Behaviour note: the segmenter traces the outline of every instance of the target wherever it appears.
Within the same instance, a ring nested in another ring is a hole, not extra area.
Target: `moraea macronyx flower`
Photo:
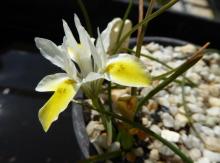
[[[62,46],[58,46],[49,40],[41,38],[35,38],[36,45],[44,57],[65,71],[65,73],[59,73],[47,76],[42,79],[36,88],[36,91],[46,92],[47,91],[53,91],[54,93],[44,106],[39,110],[39,119],[45,131],[47,131],[51,125],[58,117],[61,112],[65,110],[81,86],[87,86],[83,88],[90,88],[90,83],[98,79],[103,78],[121,85],[137,87],[143,87],[148,86],[151,81],[150,76],[142,62],[134,56],[127,54],[121,54],[110,56],[107,54],[113,48],[113,44],[115,44],[116,38],[114,34],[122,21],[121,19],[115,19],[109,23],[107,27],[99,36],[96,42],[96,47],[94,44],[95,39],[92,39],[81,24],[77,16],[75,14],[74,19],[79,36],[80,43],[77,42],[66,22],[63,21],[65,35]],[[123,30],[122,34],[132,27],[128,20]],[[75,66],[75,62],[79,66],[79,71]],[[123,46],[127,46],[126,42]],[[97,88],[93,88],[92,91]],[[92,58],[93,56],[94,64]]]

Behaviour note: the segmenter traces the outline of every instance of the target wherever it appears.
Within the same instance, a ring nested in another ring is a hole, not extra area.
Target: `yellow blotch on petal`
[[[66,109],[69,103],[73,98],[76,93],[76,86],[73,80],[67,80],[58,85],[58,86],[55,92],[52,96],[40,110],[38,116],[41,123],[45,132],[47,132],[52,123],[57,119],[60,113]]]
[[[136,87],[144,87],[148,86],[151,82],[151,78],[148,72],[146,72],[144,67],[141,62],[140,62],[136,59],[130,57],[126,58],[128,57],[123,58],[121,57],[123,59],[117,59],[109,64],[107,66],[105,70],[109,79],[111,81],[121,85]]]

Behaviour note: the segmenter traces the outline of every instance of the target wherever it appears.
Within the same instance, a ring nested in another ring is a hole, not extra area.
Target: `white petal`
[[[58,73],[54,74],[46,76],[40,81],[35,89],[35,90],[39,92],[43,92],[56,91],[56,90],[59,85],[59,84],[68,79],[69,79],[68,75],[65,73]]]
[[[104,45],[105,50],[108,54],[111,53],[114,48],[116,44],[117,40],[120,30],[121,26],[123,22],[122,19],[118,18],[114,18],[107,26],[107,28],[101,33],[101,37]],[[121,38],[131,30],[132,26],[132,25],[131,21],[127,19],[126,21],[125,19],[124,27],[122,31]],[[123,43],[121,47],[119,48],[127,48],[129,43],[129,36]],[[100,39],[98,39],[97,43],[97,47],[99,50],[100,52]]]
[[[66,38],[67,44],[69,46],[74,47],[78,44],[77,43],[68,25],[64,19],[63,21],[63,26]]]
[[[77,29],[79,35],[81,47],[82,45],[83,47],[84,52],[86,52],[83,57],[87,57],[90,58],[91,54],[89,46],[88,39],[87,40],[88,36],[90,38],[89,34],[87,32],[83,26],[81,24],[79,19],[77,15],[75,13],[74,17],[75,25]]]
[[[97,48],[99,53],[103,53],[102,49],[101,40],[103,41],[103,42],[105,53],[108,52],[112,45],[111,44],[111,37],[113,29],[120,24],[122,20],[119,18],[115,18],[110,22],[109,22],[106,29],[101,33],[101,37],[98,37],[96,47]]]
[[[84,78],[82,82],[84,83],[94,81],[99,79],[104,78],[104,75],[102,74],[91,72],[90,72],[85,79]]]
[[[102,62],[101,58],[98,53],[93,43],[90,39],[89,37],[88,40],[88,41],[91,52],[94,60],[94,62],[97,66],[99,68],[97,69],[102,68]]]
[[[40,38],[35,38],[35,41],[36,45],[44,57],[50,61],[57,66],[63,69],[64,70],[65,70],[65,66],[63,60],[63,56],[64,56],[60,49],[58,48],[56,44],[55,44],[51,41],[46,39]]]

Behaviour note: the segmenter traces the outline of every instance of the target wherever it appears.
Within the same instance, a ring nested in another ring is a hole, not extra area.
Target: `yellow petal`
[[[38,115],[41,123],[45,132],[47,132],[53,121],[57,120],[57,119],[60,113],[66,109],[69,103],[73,98],[76,93],[76,83],[75,83],[71,80],[65,80],[64,82],[60,83],[55,92],[52,96],[47,102],[40,110]]]
[[[148,86],[151,82],[151,78],[149,74],[141,61],[136,57],[126,54],[120,54],[120,55],[109,60],[105,69],[106,76],[107,80],[109,80],[118,84],[127,86],[138,87],[144,87]]]

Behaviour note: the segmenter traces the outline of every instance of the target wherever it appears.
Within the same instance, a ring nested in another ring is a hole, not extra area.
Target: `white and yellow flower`
[[[50,91],[55,92],[46,103],[39,111],[39,119],[45,131],[47,131],[51,125],[58,117],[61,112],[65,110],[70,102],[74,97],[80,87],[84,85],[89,89],[92,84],[90,85],[91,82],[101,78],[126,86],[139,87],[147,87],[151,81],[149,73],[146,70],[142,62],[134,56],[125,53],[112,56],[107,55],[112,49],[116,41],[115,32],[116,34],[122,20],[120,19],[115,19],[109,23],[107,27],[99,36],[96,42],[96,47],[94,44],[94,39],[92,39],[81,24],[77,16],[75,14],[74,19],[79,36],[80,44],[76,41],[70,29],[64,20],[63,23],[65,35],[62,46],[58,46],[49,40],[40,38],[35,38],[36,45],[44,57],[65,71],[65,73],[59,73],[47,76],[42,79],[36,88],[36,91],[45,92]],[[131,24],[128,21],[123,28],[122,36],[131,28]],[[79,71],[75,66],[75,62],[79,66]],[[128,46],[127,42],[121,46]],[[92,91],[97,88],[93,88]],[[92,60],[93,57],[94,63]]]

